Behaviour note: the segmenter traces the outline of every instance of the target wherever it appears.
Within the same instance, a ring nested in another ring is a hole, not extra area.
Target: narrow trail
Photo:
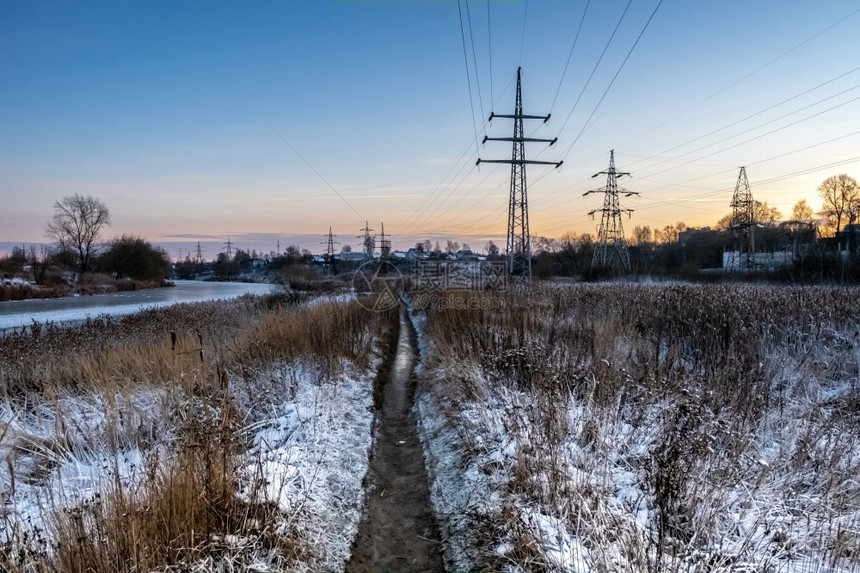
[[[438,528],[430,504],[429,491],[422,446],[417,434],[412,408],[415,387],[414,368],[416,352],[411,334],[411,327],[405,308],[401,308],[398,346],[390,377],[383,391],[383,400],[369,472],[366,510],[357,535],[352,557],[346,568],[346,573],[385,572],[443,572],[442,549]]]

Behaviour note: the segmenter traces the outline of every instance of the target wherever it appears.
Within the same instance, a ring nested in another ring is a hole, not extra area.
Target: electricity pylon
[[[755,227],[754,203],[745,168],[741,166],[731,204],[732,212],[730,227],[732,231],[734,240],[734,252],[738,254],[736,259],[733,255],[731,267],[735,270],[745,269],[750,270],[754,265],[754,257],[755,245],[754,241]]]
[[[508,262],[508,272],[512,275],[521,275],[527,278],[531,276],[531,257],[526,175],[526,164],[554,165],[558,167],[564,162],[526,160],[524,142],[544,142],[553,145],[558,139],[528,138],[524,136],[523,119],[538,119],[546,123],[551,116],[524,115],[522,109],[521,80],[521,68],[518,67],[515,109],[514,115],[490,114],[489,121],[496,117],[514,120],[513,138],[493,138],[485,136],[483,141],[511,141],[513,146],[511,160],[486,160],[478,159],[476,163],[504,163],[511,164],[511,176],[506,254]]]
[[[199,265],[203,263],[203,253],[200,242],[198,242],[196,248],[195,260],[194,262]]]
[[[360,236],[357,238],[363,238],[363,242],[362,244],[365,261],[366,262],[372,261],[375,248],[375,238],[370,234],[374,229],[369,228],[369,224],[366,220],[366,224],[364,228],[359,230],[364,232],[364,236]]]
[[[592,218],[597,211],[602,213],[598,234],[592,261],[592,267],[606,267],[615,270],[630,271],[630,262],[624,236],[621,213],[626,212],[629,216],[633,211],[629,209],[621,209],[619,199],[619,193],[624,193],[626,197],[640,194],[618,187],[617,178],[624,176],[629,176],[630,173],[616,171],[614,160],[614,150],[610,150],[610,164],[607,170],[594,174],[593,178],[603,175],[607,176],[606,186],[600,189],[588,191],[583,196],[595,193],[604,193],[604,203],[602,208],[593,210],[588,213]]]
[[[390,254],[391,248],[391,239],[386,239],[386,235],[384,231],[384,223],[381,223],[380,246],[379,245],[380,250],[381,260],[386,260]]]
[[[326,244],[326,250],[324,259],[325,261],[324,266],[326,274],[332,274],[334,270],[335,260],[335,244],[341,244],[333,240],[335,236],[332,233],[332,228],[330,227],[325,244]]]

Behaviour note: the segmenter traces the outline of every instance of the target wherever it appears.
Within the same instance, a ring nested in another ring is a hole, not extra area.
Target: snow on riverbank
[[[239,430],[251,447],[238,456],[241,490],[239,496],[255,496],[254,502],[273,502],[280,511],[279,534],[299,534],[303,548],[298,561],[290,564],[291,571],[343,571],[360,520],[363,501],[362,482],[366,473],[372,439],[374,364],[365,370],[344,362],[339,373],[327,377],[314,367],[292,362],[259,374],[254,382],[240,381],[231,384],[234,401],[247,425]],[[52,552],[52,521],[56,513],[83,505],[97,503],[120,482],[125,493],[136,494],[157,465],[171,464],[176,456],[178,423],[175,397],[162,390],[144,390],[123,396],[75,395],[65,392],[54,399],[0,404],[0,486],[3,492],[0,520],[0,544],[26,548],[33,556]],[[259,551],[245,564],[259,571],[274,570],[273,556]]]
[[[334,380],[317,380],[315,373],[293,365],[277,370],[271,375],[276,386],[287,390],[285,400],[266,400],[265,416],[252,423],[252,446],[244,457],[244,483],[262,480],[265,485],[259,492],[257,501],[273,501],[288,518],[281,527],[291,526],[302,532],[308,551],[307,557],[294,568],[299,571],[342,571],[350,555],[351,545],[357,531],[363,507],[363,481],[367,471],[372,439],[374,370],[348,372]]]

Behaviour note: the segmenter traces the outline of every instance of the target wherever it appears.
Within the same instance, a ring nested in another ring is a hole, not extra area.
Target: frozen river
[[[161,307],[183,302],[194,302],[233,298],[246,294],[266,294],[272,291],[273,286],[269,284],[189,281],[175,281],[176,286],[156,289],[63,298],[0,302],[0,335],[10,329],[32,324],[34,320],[43,323],[49,321],[57,323],[74,323],[101,315],[121,316],[134,313],[146,308]]]

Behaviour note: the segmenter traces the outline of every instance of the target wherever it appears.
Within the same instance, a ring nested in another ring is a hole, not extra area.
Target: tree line
[[[75,194],[64,198],[54,203],[52,217],[44,228],[45,234],[52,242],[52,246],[13,248],[12,253],[0,262],[0,270],[6,275],[21,274],[26,268],[32,281],[39,285],[56,286],[70,279],[73,283],[82,281],[88,274],[101,273],[113,279],[140,281],[159,284],[168,277],[171,269],[168,255],[161,247],[155,246],[138,236],[124,234],[104,241],[103,233],[111,224],[110,210],[105,203],[94,197]]]

